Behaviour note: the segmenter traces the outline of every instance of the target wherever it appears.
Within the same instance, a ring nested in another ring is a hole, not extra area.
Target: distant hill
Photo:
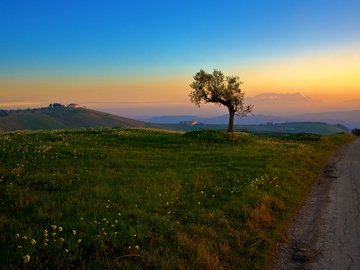
[[[113,127],[143,127],[144,123],[140,121],[127,118],[84,108],[40,108],[38,109],[16,110],[6,111],[2,110],[0,114],[0,131],[34,130],[43,129],[47,130],[52,129],[79,128]]]
[[[195,120],[202,123],[207,124],[227,124],[229,116],[227,115],[223,115],[212,117],[199,117],[195,115],[175,115],[173,116],[159,116],[143,119],[145,122],[162,124],[169,123],[178,123],[182,121],[188,121]],[[265,124],[269,122],[284,122],[288,119],[280,117],[268,115],[253,115],[244,118],[240,118],[236,117],[234,122],[237,124]]]
[[[277,116],[267,115],[254,115],[243,118],[236,117],[235,122],[240,125],[255,125],[271,123],[300,122],[324,122],[332,124],[342,124],[346,126],[351,129],[358,127],[360,127],[360,110],[352,110],[354,111],[332,112],[312,113],[288,116],[281,117]],[[161,116],[144,119],[144,121],[154,123],[161,123],[159,124],[171,123],[176,124],[182,121],[196,120],[197,121],[206,124],[226,124],[228,121],[228,115],[224,115],[213,117],[198,117],[194,115],[176,115],[172,116]]]
[[[311,113],[303,114],[290,117],[296,121],[320,121],[334,124],[339,123],[343,124],[350,128],[351,129],[360,127],[360,110],[354,110],[350,111],[343,111],[329,112]]]
[[[319,122],[288,122],[286,123],[273,124],[251,125],[245,125],[239,126],[239,129],[246,129],[252,132],[257,133],[305,133],[326,134],[334,134],[344,132],[349,132],[349,130],[344,126],[340,124],[331,124]]]
[[[337,125],[318,122],[290,122],[286,123],[271,124],[251,125],[236,125],[234,130],[239,131],[245,130],[253,133],[257,133],[282,134],[306,133],[323,134],[334,134],[344,132],[349,132],[349,130],[344,126],[340,124]],[[226,130],[228,125],[222,124],[203,124],[197,125],[169,124],[153,124],[154,127],[158,127],[168,129],[186,131],[192,131],[202,129],[221,129]]]

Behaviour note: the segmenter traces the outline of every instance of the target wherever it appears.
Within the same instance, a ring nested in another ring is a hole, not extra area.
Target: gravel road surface
[[[324,169],[317,183],[313,188],[309,196],[293,224],[289,230],[289,241],[280,248],[280,252],[274,269],[312,269],[320,270],[324,269],[328,270],[345,269],[360,269],[360,139],[357,140],[339,150],[333,158]]]

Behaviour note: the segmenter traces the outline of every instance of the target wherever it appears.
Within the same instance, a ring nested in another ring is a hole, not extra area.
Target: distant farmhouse
[[[67,106],[60,103],[53,103],[49,105],[49,108],[55,108],[53,109],[62,108],[77,109],[82,107],[79,104],[75,103],[71,103],[67,105]]]
[[[70,103],[70,105],[69,103],[67,107],[73,109],[81,108],[82,107],[78,104],[74,103]]]
[[[180,121],[180,124],[183,125],[192,126],[198,125],[202,124],[200,123],[199,122],[195,120],[190,120],[192,121]]]

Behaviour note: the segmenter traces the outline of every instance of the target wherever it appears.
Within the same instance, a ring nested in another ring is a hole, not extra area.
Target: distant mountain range
[[[21,110],[0,110],[0,131],[34,130],[43,129],[47,130],[52,129],[81,128],[113,127],[144,127],[145,125],[143,122],[123,117],[97,111],[83,108],[64,108],[44,108]]]
[[[360,110],[352,110],[354,111],[331,112],[312,113],[287,116],[257,115],[250,116],[243,118],[236,118],[236,124],[241,125],[253,125],[273,123],[298,122],[307,122],[311,121],[316,122],[324,122],[332,124],[342,124],[346,126],[351,129],[353,128],[360,127]],[[201,123],[208,124],[226,124],[228,121],[228,115],[224,115],[213,117],[199,117],[195,115],[175,115],[173,116],[159,116],[143,119],[142,120],[146,122],[156,123],[163,124],[173,124],[178,123],[182,121],[188,121],[195,120]]]

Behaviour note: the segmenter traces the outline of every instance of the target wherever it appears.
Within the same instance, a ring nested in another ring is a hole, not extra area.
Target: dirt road
[[[326,167],[323,172],[318,182],[314,187],[294,223],[289,230],[289,239],[288,243],[282,246],[275,269],[312,269],[316,270],[325,269],[360,269],[360,139],[357,140],[350,144],[340,150]]]

